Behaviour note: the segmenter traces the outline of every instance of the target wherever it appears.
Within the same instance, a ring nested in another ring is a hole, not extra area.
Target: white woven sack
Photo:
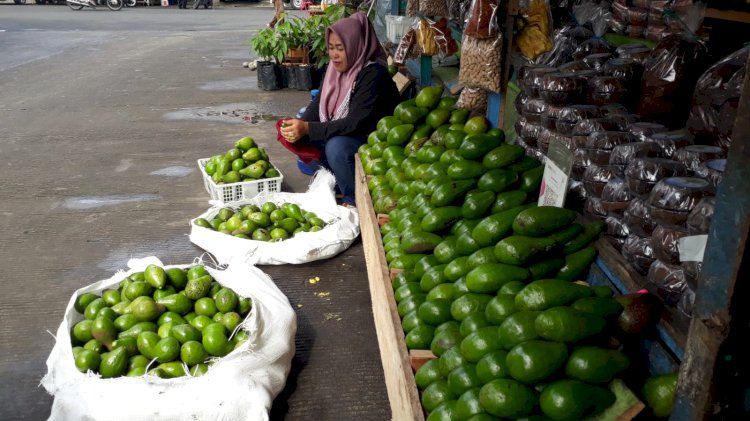
[[[253,305],[252,310],[240,326],[249,332],[249,340],[211,366],[204,376],[167,379],[150,376],[103,379],[97,374],[79,372],[75,366],[71,345],[70,328],[83,317],[74,310],[75,297],[86,292],[97,292],[114,287],[127,275],[145,269],[148,264],[162,264],[156,257],[133,259],[128,264],[131,270],[80,289],[70,299],[62,322],[57,332],[56,343],[47,360],[47,373],[41,383],[54,398],[49,420],[121,420],[126,421],[153,420],[268,420],[273,399],[284,387],[295,350],[296,316],[287,299],[268,276],[257,268],[238,262],[231,265],[224,270],[207,269],[217,282],[232,289],[240,296],[251,298]]]
[[[210,202],[213,206],[198,218],[213,219],[224,206],[238,209],[242,206],[253,204],[259,206],[269,201],[279,205],[285,202],[294,203],[306,211],[314,212],[329,225],[317,232],[302,232],[284,241],[266,242],[239,238],[196,225],[191,221],[190,241],[210,253],[221,263],[228,263],[234,259],[238,259],[254,265],[300,264],[330,258],[347,249],[359,234],[359,219],[356,209],[337,205],[333,189],[335,182],[334,175],[325,170],[318,170],[306,193],[262,192],[254,198],[225,203]]]

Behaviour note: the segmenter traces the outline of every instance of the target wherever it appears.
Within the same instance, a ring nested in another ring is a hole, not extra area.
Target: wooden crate
[[[372,309],[388,396],[390,402],[393,420],[414,420],[423,421],[425,417],[421,406],[419,393],[415,383],[410,356],[407,350],[400,318],[397,309],[377,219],[369,193],[365,174],[358,156],[356,156],[355,167],[355,177],[356,183],[355,194],[360,220],[361,234],[363,243],[372,303]]]
[[[401,270],[390,270],[387,264],[379,227],[388,222],[388,216],[375,213],[367,185],[368,177],[364,173],[360,159],[356,155],[355,165],[356,196],[373,310],[373,314],[379,347],[392,414],[392,420],[425,420],[425,415],[421,405],[419,391],[415,385],[414,374],[425,362],[437,358],[430,350],[408,350],[391,283],[393,277]],[[636,417],[646,406],[636,399],[615,406],[606,412],[595,417],[592,421],[629,421]],[[606,276],[596,267],[594,272],[599,284],[606,281]],[[610,387],[627,391],[627,386],[617,379]]]

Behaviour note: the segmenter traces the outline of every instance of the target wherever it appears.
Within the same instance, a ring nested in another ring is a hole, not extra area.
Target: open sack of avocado
[[[228,203],[217,203],[205,213],[191,221],[190,241],[209,252],[221,263],[227,263],[237,258],[252,264],[299,264],[329,258],[347,249],[359,235],[359,220],[357,210],[337,205],[334,193],[335,178],[329,171],[321,169],[316,173],[306,193],[295,193],[264,192],[252,198]]]
[[[284,387],[295,350],[296,316],[287,299],[268,276],[258,269],[241,262],[233,263],[221,271],[197,263],[192,265],[164,266],[155,256],[128,261],[129,270],[77,290],[69,302],[56,335],[56,343],[47,361],[48,371],[41,383],[54,398],[50,420],[88,419],[105,420],[139,419],[180,420],[266,420],[274,398]]]

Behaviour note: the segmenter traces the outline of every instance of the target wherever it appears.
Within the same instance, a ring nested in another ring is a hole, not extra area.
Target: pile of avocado
[[[240,238],[261,241],[282,241],[292,237],[301,232],[316,232],[326,227],[327,223],[312,212],[305,211],[296,204],[287,202],[278,205],[272,202],[266,202],[259,205],[244,205],[237,209],[222,207],[210,221],[204,218],[196,218],[192,224]]]
[[[521,146],[505,143],[503,131],[489,128],[484,116],[469,118],[467,110],[456,109],[453,98],[441,98],[442,88],[431,87],[421,90],[415,99],[397,105],[393,116],[383,118],[359,152],[376,213],[388,214],[388,222],[380,227],[389,269],[398,274],[393,278],[394,293],[408,349],[429,349],[438,357],[419,368],[415,378],[428,419],[518,419],[535,416],[558,421],[579,420],[608,408],[616,399],[606,385],[630,364],[626,355],[606,345],[607,332],[615,323],[623,308],[609,287],[593,287],[577,283],[598,254],[592,244],[604,229],[602,222],[576,223],[577,213],[568,209],[536,205],[544,168],[538,160],[528,157]]]
[[[204,170],[215,184],[234,183],[244,181],[253,181],[262,179],[279,177],[280,173],[270,162],[270,160],[264,148],[258,146],[251,137],[246,136],[236,141],[235,146],[222,155],[214,155],[205,163]]]
[[[204,266],[197,264],[186,269],[176,268],[165,269],[156,265],[149,265],[144,271],[133,273],[121,281],[117,288],[103,290],[100,294],[84,293],[75,298],[74,308],[85,317],[71,328],[72,349],[76,367],[82,372],[92,371],[106,378],[149,374],[163,378],[173,378],[187,375],[198,376],[205,374],[209,365],[230,352],[249,339],[248,332],[237,328],[250,311],[253,304],[249,298],[240,297],[231,288],[223,287],[213,279]]]

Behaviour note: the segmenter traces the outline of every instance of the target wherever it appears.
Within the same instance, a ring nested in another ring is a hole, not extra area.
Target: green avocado
[[[556,381],[546,386],[540,395],[539,404],[544,414],[556,421],[578,421],[600,412],[612,405],[616,399],[613,393],[607,389],[589,384],[576,380],[565,379]]]
[[[509,374],[515,379],[526,384],[533,384],[542,382],[564,365],[568,357],[567,345],[560,343],[541,340],[529,340],[518,344],[509,351],[506,360]]]
[[[565,373],[569,377],[590,383],[609,383],[615,376],[629,367],[629,360],[627,356],[621,352],[617,350],[591,346],[587,346],[579,348],[572,352],[565,366]]]

